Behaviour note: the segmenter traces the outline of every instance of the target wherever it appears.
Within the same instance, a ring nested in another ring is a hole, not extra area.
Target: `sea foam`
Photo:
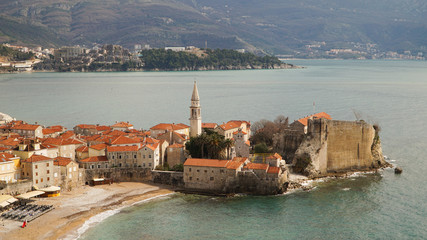
[[[88,230],[109,217],[114,215],[118,213],[123,209],[132,206],[146,202],[156,199],[163,198],[165,198],[175,193],[167,193],[169,194],[160,195],[145,199],[134,203],[130,205],[123,206],[115,209],[105,211],[96,215],[85,221],[85,223],[76,231],[72,233],[71,233],[63,238],[60,239],[65,240],[73,240],[78,239]]]

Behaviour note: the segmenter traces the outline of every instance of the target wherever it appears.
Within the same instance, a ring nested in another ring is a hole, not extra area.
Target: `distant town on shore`
[[[177,71],[204,70],[229,70],[298,68],[297,66],[282,62],[296,57],[292,55],[259,56],[249,52],[245,49],[217,49],[199,48],[194,46],[158,48],[154,49],[147,45],[135,44],[133,51],[118,45],[106,44],[102,45],[96,44],[92,47],[84,47],[78,46],[62,47],[57,49],[40,47],[32,48],[7,44],[1,44],[0,49],[0,73],[28,71],[82,72],[99,71]],[[426,60],[422,52],[414,53],[410,51],[396,52],[386,52],[382,53],[375,49],[375,45],[356,45],[352,48],[338,49],[324,49],[324,43],[306,45],[307,52],[298,57],[309,59],[388,59]]]

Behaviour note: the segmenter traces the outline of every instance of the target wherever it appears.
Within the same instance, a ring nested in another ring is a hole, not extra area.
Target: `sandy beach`
[[[92,187],[86,186],[76,189],[70,192],[62,192],[61,196],[52,198],[41,198],[32,203],[35,204],[54,205],[55,209],[28,223],[27,228],[21,228],[22,222],[8,220],[0,221],[0,240],[45,239],[74,239],[78,236],[77,231],[81,231],[81,228],[87,220],[94,216],[107,211],[121,208],[142,201],[174,193],[165,186],[153,185],[144,183],[126,182],[116,183],[110,185],[104,185]]]

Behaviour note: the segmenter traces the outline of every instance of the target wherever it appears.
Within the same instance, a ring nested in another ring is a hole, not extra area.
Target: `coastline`
[[[45,204],[54,205],[55,209],[28,223],[27,228],[21,228],[22,223],[17,221],[9,220],[4,221],[4,226],[0,226],[0,240],[29,239],[76,239],[94,224],[101,221],[94,219],[100,214],[107,214],[99,220],[102,220],[126,207],[152,200],[157,198],[166,196],[175,193],[167,187],[169,186],[130,182],[123,182],[110,185],[103,185],[92,187],[85,186],[74,190],[70,192],[64,192],[58,197],[37,199],[33,204]]]

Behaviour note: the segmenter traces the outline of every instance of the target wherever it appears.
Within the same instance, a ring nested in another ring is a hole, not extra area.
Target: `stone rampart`
[[[183,172],[167,171],[152,171],[152,181],[155,183],[165,184],[170,185],[176,187],[184,187]]]
[[[146,182],[152,180],[151,168],[105,168],[103,169],[85,169],[86,185],[95,178],[102,178],[111,179],[115,182]]]
[[[373,126],[363,121],[342,121],[322,119],[308,120],[307,135],[295,154],[294,162],[295,166],[299,167],[303,166],[305,169],[303,173],[312,176],[320,176],[329,173],[336,173],[350,171],[368,170],[380,167],[386,163],[382,160],[381,145],[379,139],[378,133]]]
[[[30,180],[20,180],[20,181],[13,183],[4,184],[0,184],[0,195],[4,194],[13,195],[15,196],[16,195],[22,194],[32,190],[32,181]]]

